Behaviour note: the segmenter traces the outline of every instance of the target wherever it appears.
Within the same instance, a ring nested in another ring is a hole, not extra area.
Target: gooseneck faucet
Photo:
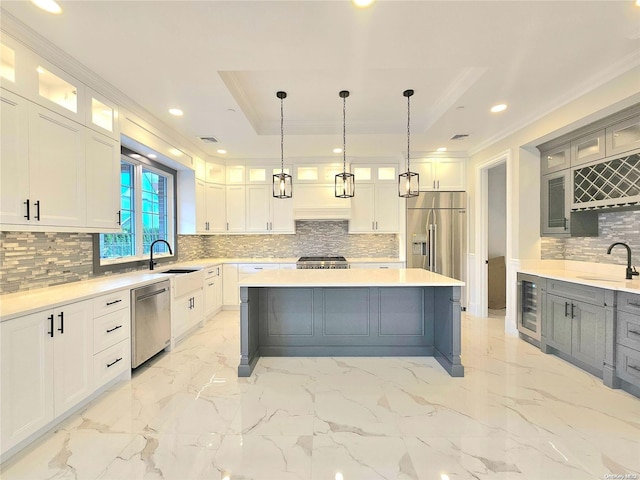
[[[150,255],[149,268],[150,270],[154,270],[154,266],[156,265],[156,262],[154,262],[153,257],[154,247],[156,243],[165,243],[168,248],[170,254],[173,255],[172,250],[170,245],[166,240],[162,239],[158,239],[154,241],[153,241],[150,247]]]
[[[631,250],[629,246],[625,243],[621,242],[616,242],[609,246],[606,254],[611,254],[612,249],[617,245],[625,247],[627,251],[627,262],[626,275],[625,279],[631,280],[633,276],[639,275],[635,268],[631,266]]]

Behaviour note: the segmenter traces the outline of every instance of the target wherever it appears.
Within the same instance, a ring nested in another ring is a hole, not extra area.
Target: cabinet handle
[[[440,187],[440,183],[438,179],[437,181],[437,187],[439,190]]]
[[[571,307],[571,317],[572,319],[575,318],[574,310],[575,306],[572,302]]]
[[[633,330],[629,330],[628,333],[640,336],[640,331]]]
[[[107,302],[106,305],[106,306],[110,306],[111,305],[116,304],[122,301],[122,299],[119,299],[111,302]]]
[[[40,221],[40,202],[39,200],[34,203],[34,204],[36,207],[36,215],[34,216],[35,220],[36,220]]]
[[[271,230],[273,230],[272,222],[269,222],[270,231]]]
[[[54,316],[52,313],[48,318],[50,322],[50,330],[47,332],[50,337],[53,337],[54,335]]]
[[[375,225],[375,229],[378,230],[378,223],[376,220]]]
[[[628,365],[628,368],[635,370],[639,372],[640,372],[640,367],[637,367],[633,365]]]
[[[117,213],[118,220],[117,221],[117,225],[121,225],[121,212],[120,209]]]
[[[255,270],[261,270],[264,268],[262,267],[254,267]]]
[[[226,225],[226,229],[228,232],[229,228],[229,224],[227,221]]]
[[[640,303],[632,302],[628,302],[628,305],[640,308]]]
[[[214,283],[209,283],[208,286],[210,287],[214,285]]]
[[[567,219],[565,216],[563,220],[564,222],[564,230],[566,231],[568,229],[567,224]]]
[[[123,325],[119,325],[115,326],[115,327],[111,329],[107,329],[106,332],[106,333],[110,333],[120,328],[122,328]]]
[[[58,316],[60,319],[60,328],[58,328],[58,331],[62,334],[64,334],[64,312],[61,312]]]
[[[28,220],[30,220],[30,200],[28,199],[22,203],[26,205],[26,215],[23,217],[26,218]]]
[[[372,221],[372,230],[375,230],[375,223],[376,222]]]
[[[105,366],[108,368],[109,368],[117,363],[123,359],[121,356],[120,358],[118,358],[114,361],[111,363],[109,363]]]
[[[569,304],[568,302],[565,302],[565,308],[564,315],[565,317],[569,316],[568,310]]]
[[[436,189],[436,182],[434,179],[433,184],[433,189]]]

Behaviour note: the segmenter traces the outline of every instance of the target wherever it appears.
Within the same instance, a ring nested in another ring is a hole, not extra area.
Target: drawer
[[[251,274],[259,272],[263,270],[280,269],[279,264],[271,263],[265,264],[239,264],[239,274]]]
[[[640,295],[626,292],[617,292],[617,309],[626,312],[638,315],[640,315]]]
[[[627,347],[640,351],[640,316],[630,314],[622,311],[618,311],[617,316],[616,343],[621,344]]]
[[[205,279],[207,279],[215,277],[220,277],[222,268],[220,264],[215,266],[211,267],[205,269],[204,271]]]
[[[579,301],[594,305],[605,306],[605,290],[598,288],[569,282],[565,282],[553,279],[547,279],[546,284],[546,291],[548,293],[568,298],[572,300]]]
[[[93,342],[95,354],[126,339],[130,338],[130,313],[129,309],[122,309],[94,319],[94,342]]]
[[[115,345],[93,356],[94,366],[94,388],[98,389],[124,372],[131,369],[131,359],[130,355],[131,349],[131,345],[128,338]]]
[[[619,378],[628,382],[640,388],[640,352],[621,345],[617,345],[616,362],[616,374]]]
[[[94,298],[93,303],[94,318],[96,318],[114,311],[126,308],[128,308],[130,304],[130,290],[121,290],[113,293]]]

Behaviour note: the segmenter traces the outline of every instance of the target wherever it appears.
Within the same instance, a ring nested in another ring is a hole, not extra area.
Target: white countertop
[[[636,294],[640,294],[640,277],[636,276],[631,280],[625,280],[625,267],[621,267],[616,265],[582,262],[569,262],[539,261],[529,264],[521,265],[518,271],[524,273],[552,279],[581,284],[611,290],[623,291]]]
[[[260,272],[240,281],[239,286],[256,287],[319,287],[323,286],[338,287],[347,287],[390,286],[394,287],[403,286],[464,286],[464,282],[421,269],[382,269],[378,270],[362,269],[346,269],[324,270],[303,269],[301,270],[270,270]]]

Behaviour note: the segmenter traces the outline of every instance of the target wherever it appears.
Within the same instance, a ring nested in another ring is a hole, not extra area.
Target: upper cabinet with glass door
[[[3,34],[0,40],[0,86],[5,89],[34,101],[38,88],[37,79],[38,56],[33,52],[9,36]]]
[[[570,143],[567,143],[543,152],[540,157],[541,161],[541,174],[547,174],[563,170],[570,167],[570,158],[571,147]]]
[[[571,165],[572,167],[599,160],[605,157],[605,134],[604,130],[600,130],[571,141]]]
[[[640,148],[640,114],[617,123],[607,128],[606,129],[606,155],[609,156],[623,153]]]
[[[351,164],[351,171],[355,177],[355,182],[376,183],[393,183],[397,182],[398,166],[394,164],[382,164],[378,165],[372,164]]]
[[[117,105],[91,89],[86,87],[86,117],[85,122],[88,127],[103,134],[115,139],[120,139],[120,132]]]
[[[84,85],[80,82],[60,69],[41,59],[36,68],[38,83],[38,98],[37,103],[53,111],[82,124],[85,124],[86,112],[86,107],[82,101],[86,94]]]

